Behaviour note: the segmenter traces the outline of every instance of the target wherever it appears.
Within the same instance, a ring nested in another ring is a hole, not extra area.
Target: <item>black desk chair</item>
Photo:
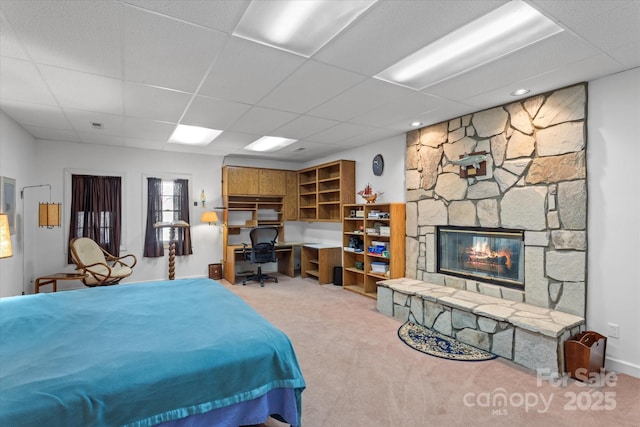
[[[278,235],[278,228],[270,226],[263,226],[250,229],[251,248],[243,243],[243,249],[244,259],[256,264],[258,264],[258,269],[257,274],[250,275],[243,280],[242,284],[245,285],[248,280],[259,281],[262,288],[264,285],[264,281],[270,279],[278,283],[277,277],[267,275],[262,273],[262,264],[269,263],[277,261],[275,247]]]

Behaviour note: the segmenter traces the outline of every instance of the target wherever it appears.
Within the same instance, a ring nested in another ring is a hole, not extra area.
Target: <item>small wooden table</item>
[[[35,280],[34,293],[39,293],[39,287],[51,284],[53,285],[53,292],[57,292],[57,280],[81,280],[88,276],[82,273],[55,273],[40,277]]]

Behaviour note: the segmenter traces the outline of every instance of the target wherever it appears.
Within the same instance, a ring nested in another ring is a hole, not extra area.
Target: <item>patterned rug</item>
[[[399,328],[398,333],[399,338],[410,347],[421,352],[434,356],[450,360],[465,361],[482,361],[494,359],[496,355],[463,343],[459,342],[452,338],[411,322],[407,322]]]

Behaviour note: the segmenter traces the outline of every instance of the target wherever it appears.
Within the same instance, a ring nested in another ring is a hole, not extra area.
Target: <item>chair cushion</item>
[[[115,280],[121,279],[127,277],[132,274],[132,269],[128,267],[124,266],[117,266],[112,268],[110,277],[108,282]],[[108,275],[108,269],[103,265],[99,265],[86,269],[89,271],[94,273],[98,273],[104,275]],[[96,284],[100,282],[92,276],[88,276],[85,280],[85,284]],[[103,278],[102,276],[98,276],[99,278]]]
[[[105,258],[104,254],[98,245],[92,240],[88,238],[79,238],[74,241],[74,247],[77,253],[78,261],[85,265],[89,265],[97,263],[105,263]]]

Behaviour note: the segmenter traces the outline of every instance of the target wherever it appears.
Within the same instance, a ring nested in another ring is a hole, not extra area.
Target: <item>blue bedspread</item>
[[[301,393],[305,385],[293,348],[287,336],[268,322],[238,297],[216,282],[207,279],[179,280],[114,286],[0,299],[0,426],[148,426],[259,397],[276,388],[292,388],[296,390],[298,413],[301,405]],[[287,421],[299,425],[300,419]]]

